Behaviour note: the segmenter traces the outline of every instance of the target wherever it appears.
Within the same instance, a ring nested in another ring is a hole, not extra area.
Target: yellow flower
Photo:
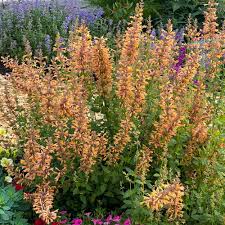
[[[4,152],[5,151],[3,147],[1,145],[0,147],[0,154]]]
[[[7,133],[5,129],[4,128],[0,128],[0,136],[5,136]]]
[[[5,157],[1,159],[1,166],[4,167],[12,166],[13,164],[13,160],[11,159],[5,158]]]
[[[11,183],[12,181],[12,177],[8,176],[7,177],[6,175],[5,180],[7,183]]]

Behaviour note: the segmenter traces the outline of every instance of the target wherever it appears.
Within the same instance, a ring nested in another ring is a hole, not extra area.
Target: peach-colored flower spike
[[[218,29],[217,17],[216,13],[217,11],[216,6],[218,5],[215,0],[210,0],[208,3],[208,7],[204,14],[205,14],[205,20],[203,24],[203,34],[205,39],[211,39],[215,38],[216,33],[217,35]]]
[[[153,150],[148,147],[144,146],[143,146],[141,150],[140,155],[138,159],[138,161],[136,165],[136,171],[137,175],[141,177],[142,180],[145,180],[146,176],[150,166],[150,164],[152,161],[153,154]]]
[[[187,144],[187,148],[186,148],[184,157],[183,157],[182,161],[185,165],[189,165],[192,161],[193,157],[196,155],[196,151],[199,145],[203,144],[207,141],[208,137],[208,127],[207,123],[208,123],[211,117],[211,111],[210,106],[205,97],[206,93],[205,90],[205,86],[203,83],[203,79],[202,79],[198,81],[198,85],[196,89],[194,90],[195,92],[194,99],[191,110],[189,114],[189,118],[191,127],[191,137]]]
[[[204,48],[207,52],[206,57],[208,61],[208,65],[211,67],[207,70],[207,78],[212,79],[219,73],[221,63],[224,63],[220,60],[223,56],[223,46],[225,42],[224,39],[223,35],[219,32],[218,28],[219,24],[217,22],[217,5],[216,1],[212,0],[210,0],[208,4],[208,7],[206,12],[205,13],[205,20],[203,25],[202,36],[205,43],[204,44]]]
[[[120,124],[120,128],[118,132],[114,137],[114,146],[111,147],[107,157],[108,159],[109,164],[113,164],[117,162],[120,158],[120,154],[121,154],[128,143],[129,143],[130,139],[130,132],[132,128],[132,124],[131,119],[129,115],[126,115],[125,119],[122,120]]]
[[[133,67],[136,62],[138,58],[139,52],[139,46],[141,38],[142,27],[143,13],[143,4],[141,3],[137,5],[136,9],[136,13],[132,21],[125,34],[119,62],[118,75],[117,89],[117,94],[121,99],[122,100],[125,107],[126,108],[130,108],[132,103],[134,100],[134,96],[133,77],[132,79],[133,71]]]
[[[160,106],[162,110],[159,121],[154,124],[155,129],[152,133],[150,138],[150,142],[154,147],[155,148],[160,148],[165,149],[171,138],[175,136],[178,128],[182,125],[182,121],[184,117],[184,111],[183,106],[179,104],[180,100],[179,96],[175,96],[174,89],[175,88],[171,85],[166,85],[168,86],[165,86],[161,93],[161,95]]]
[[[50,175],[51,167],[51,162],[52,158],[51,154],[51,150],[48,149],[48,147],[42,148],[37,142],[39,135],[36,130],[31,130],[30,133],[29,138],[30,138],[26,144],[24,150],[24,156],[21,162],[23,170],[22,173],[26,176],[24,177],[27,181],[28,182],[34,180],[37,176],[41,177],[44,179],[48,178],[49,173]]]
[[[50,183],[46,183],[42,185],[38,185],[35,193],[32,194],[33,204],[33,208],[36,213],[39,214],[41,219],[48,224],[56,220],[57,216],[57,210],[53,211],[52,210],[53,206],[54,194],[54,188],[53,188],[48,184]]]
[[[180,182],[176,180],[172,183],[161,184],[155,188],[152,192],[145,197],[142,203],[143,204],[150,209],[157,212],[164,208],[166,208],[166,212],[168,216],[168,218],[172,221],[183,217],[183,205],[184,187]]]
[[[109,50],[106,46],[106,42],[104,38],[100,38],[95,40],[92,51],[93,55],[92,60],[92,70],[94,73],[96,77],[97,88],[100,94],[100,95],[107,96],[111,92],[112,88],[112,64]]]
[[[90,72],[92,53],[92,42],[90,33],[86,25],[83,24],[77,28],[78,29],[74,31],[74,35],[71,35],[72,40],[70,41],[69,42],[69,50],[71,59],[70,60],[69,67],[72,72],[85,74],[85,73]]]

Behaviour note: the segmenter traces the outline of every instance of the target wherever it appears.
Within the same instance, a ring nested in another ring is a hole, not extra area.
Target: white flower
[[[11,183],[12,181],[12,177],[8,176],[7,177],[6,175],[5,180],[7,183]]]
[[[4,167],[13,166],[13,160],[11,159],[5,158],[5,157],[1,159],[1,166]]]

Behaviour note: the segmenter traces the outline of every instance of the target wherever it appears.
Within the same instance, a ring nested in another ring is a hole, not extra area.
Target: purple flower
[[[47,51],[49,54],[51,51],[51,37],[48,35],[45,36],[44,44]]]
[[[132,223],[131,219],[129,218],[124,221],[124,225],[131,225]]]
[[[186,56],[186,47],[182,46],[184,47],[181,47],[179,52],[178,61],[173,68],[177,71],[175,72],[179,72],[180,69],[183,64],[184,61]]]
[[[156,37],[156,29],[154,27],[151,32],[151,39],[155,39]]]
[[[176,33],[175,37],[176,41],[180,44],[183,42],[184,42],[184,33],[185,29],[183,28],[178,31],[176,31]]]
[[[197,86],[199,85],[199,81],[196,79],[192,82]]]

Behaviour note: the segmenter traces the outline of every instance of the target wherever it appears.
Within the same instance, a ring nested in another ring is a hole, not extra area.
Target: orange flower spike
[[[119,65],[118,70],[117,93],[117,94],[121,99],[122,100],[125,107],[125,108],[130,109],[131,105],[134,100],[134,94],[133,71],[133,67],[137,60],[139,55],[139,48],[141,37],[142,28],[143,12],[143,4],[141,3],[137,5],[136,9],[136,13],[125,34],[120,58],[118,65]]]
[[[51,171],[51,159],[52,161],[51,151],[47,146],[44,148],[40,146],[37,142],[39,135],[37,131],[31,130],[30,133],[30,138],[25,145],[24,150],[24,155],[22,160],[21,161],[22,166],[23,170],[23,174],[25,175],[25,179],[29,181],[29,180],[33,180],[38,176],[42,178],[43,179],[47,178]]]
[[[142,203],[144,205],[148,208],[152,210],[157,212],[164,208],[165,208],[170,221],[184,217],[183,216],[183,206],[184,186],[178,181],[174,181],[173,183],[169,184],[162,184],[158,186],[158,187],[145,197]]]
[[[193,42],[197,40],[198,40],[200,34],[198,30],[198,27],[197,20],[194,20],[194,22],[192,22],[192,18],[190,16],[188,19],[188,23],[186,29],[186,35],[185,35],[189,40],[189,42]]]
[[[205,39],[214,39],[216,34],[217,34],[218,30],[217,16],[216,14],[217,10],[216,7],[218,4],[213,0],[209,0],[208,5],[208,7],[207,11],[204,12],[205,16],[205,20],[203,24],[203,34]]]
[[[183,105],[179,105],[179,98],[174,96],[174,90],[172,86],[168,85],[169,86],[165,86],[163,90],[162,89],[160,104],[162,110],[159,121],[154,124],[155,129],[152,133],[150,139],[150,143],[156,148],[165,148],[171,139],[171,138],[175,136],[178,128],[182,125],[182,121],[184,117],[184,112]]]
[[[138,161],[136,165],[136,171],[137,175],[141,177],[142,180],[145,180],[145,178],[149,169],[150,165],[151,161],[152,163],[153,151],[151,149],[145,146],[143,146],[142,151],[141,149],[140,155],[138,159]]]
[[[70,53],[71,59],[69,65],[70,70],[74,72],[81,73],[83,73],[90,72],[92,53],[92,42],[90,33],[86,25],[82,24],[81,26],[76,29],[74,36],[72,35],[71,34],[72,40],[68,42],[70,43],[68,49]]]
[[[191,162],[196,150],[198,147],[200,145],[207,141],[208,137],[208,128],[207,124],[209,121],[211,117],[211,112],[210,105],[209,105],[205,96],[206,95],[205,90],[205,86],[201,80],[198,85],[197,89],[195,91],[194,100],[191,111],[190,112],[189,118],[191,126],[191,137],[187,145],[187,148],[184,157],[182,161],[185,165],[187,165]]]
[[[106,46],[105,40],[102,38],[99,39],[96,39],[93,48],[92,68],[92,69],[94,73],[96,76],[97,81],[97,86],[98,90],[101,95],[106,96],[111,92],[112,86],[112,63],[110,57],[109,49]]]
[[[54,188],[50,187],[50,183],[46,183],[42,185],[38,185],[37,188],[36,192],[33,194],[32,193],[33,203],[33,208],[36,213],[39,214],[40,218],[46,223],[49,224],[57,219],[57,211],[59,210],[51,211],[53,207],[54,193]]]
[[[166,31],[162,31],[162,35],[164,36],[163,40],[160,40],[159,45],[159,57],[158,55],[159,65],[160,67],[162,72],[164,72],[168,73],[169,68],[170,70],[171,65],[175,64],[173,55],[176,48],[175,32],[173,30],[173,26],[171,20],[169,20],[167,24],[167,29]],[[161,45],[162,43],[162,47]]]
[[[127,114],[125,119],[121,121],[120,126],[120,128],[118,132],[114,137],[114,145],[115,146],[111,147],[110,152],[108,155],[108,162],[109,164],[113,164],[117,162],[119,159],[121,154],[128,143],[129,143],[130,139],[130,134],[129,134],[132,128],[132,124],[131,119]]]
[[[121,52],[120,60],[119,64],[124,67],[128,66],[132,66],[136,61],[138,57],[139,51],[139,47],[142,29],[143,13],[143,3],[139,3],[141,4],[137,4],[137,6],[135,10],[135,16],[131,18],[134,20],[131,22],[129,27],[128,27],[124,37],[123,44]]]
[[[132,75],[133,75],[133,71],[132,67],[125,67],[127,68],[120,69],[119,80],[118,78],[117,85],[118,89],[117,90],[117,94],[121,99],[122,100],[125,107],[125,108],[130,109],[132,104],[134,101],[134,85]]]
[[[145,98],[147,93],[146,92],[146,86],[148,82],[147,81],[147,72],[146,72],[143,67],[142,69],[137,69],[136,72],[136,76],[134,81],[134,99],[131,110],[132,115],[137,115],[137,114],[142,112],[145,104]]]

